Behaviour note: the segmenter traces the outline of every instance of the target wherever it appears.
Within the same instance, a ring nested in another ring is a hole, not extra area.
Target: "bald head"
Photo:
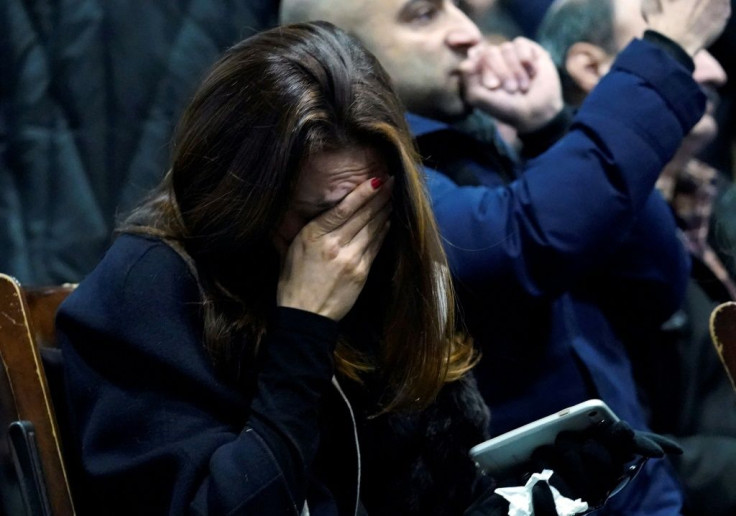
[[[281,0],[280,19],[282,24],[318,20],[328,21],[340,27],[361,41],[366,48],[377,57],[390,76],[401,100],[410,111],[427,117],[446,120],[464,116],[469,109],[462,95],[459,66],[466,56],[468,48],[481,41],[480,31],[455,4],[452,0]]]
[[[279,13],[279,24],[287,24],[318,20],[328,21],[350,32],[359,16],[356,15],[362,11],[366,2],[347,0],[282,0]]]

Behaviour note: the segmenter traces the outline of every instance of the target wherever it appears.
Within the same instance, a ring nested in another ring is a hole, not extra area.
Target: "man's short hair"
[[[615,14],[613,0],[556,0],[549,8],[540,25],[537,36],[537,41],[548,51],[560,74],[563,90],[569,92],[577,88],[565,69],[566,56],[571,46],[578,42],[587,42],[600,47],[609,54],[616,54],[618,50],[615,37],[614,18]]]

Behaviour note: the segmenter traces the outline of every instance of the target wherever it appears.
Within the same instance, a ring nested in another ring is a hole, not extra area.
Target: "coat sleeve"
[[[596,285],[598,292],[593,293],[599,306],[603,307],[621,331],[624,326],[628,326],[628,331],[639,332],[649,328],[655,331],[682,305],[688,285],[691,262],[690,257],[682,241],[671,209],[656,189],[648,199],[632,228],[595,276],[591,284]]]
[[[102,506],[109,514],[299,514],[305,502],[308,468],[314,458],[318,436],[317,408],[332,376],[332,353],[337,337],[337,323],[313,314],[289,309],[279,309],[263,347],[254,399],[250,400],[218,379],[203,348],[199,297],[196,285],[179,256],[159,242],[132,260],[125,252],[110,252],[103,262],[64,304],[56,321],[64,356],[65,378],[74,453],[78,459],[82,512],[99,513]]]
[[[575,118],[568,134],[546,152],[529,163],[521,177],[506,187],[460,187],[441,174],[428,169],[428,182],[434,208],[454,275],[462,284],[485,289],[494,288],[525,292],[531,296],[555,295],[567,289],[598,264],[604,263],[629,235],[648,204],[658,175],[680,144],[683,137],[703,114],[704,96],[686,68],[677,62],[662,49],[648,42],[636,40],[620,54],[609,73],[588,97]]]

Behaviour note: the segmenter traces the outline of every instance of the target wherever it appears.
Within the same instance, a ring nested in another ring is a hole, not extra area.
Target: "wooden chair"
[[[63,516],[75,514],[61,448],[60,436],[46,373],[41,356],[42,348],[55,348],[54,317],[59,304],[74,289],[73,285],[44,288],[24,288],[12,277],[0,273],[0,356],[3,366],[0,372],[0,458],[6,470],[10,460],[14,464],[15,478],[20,495],[20,504],[30,516],[47,515]]]
[[[717,306],[712,312],[710,319],[710,331],[712,340],[734,388],[736,391],[736,302],[727,302]]]

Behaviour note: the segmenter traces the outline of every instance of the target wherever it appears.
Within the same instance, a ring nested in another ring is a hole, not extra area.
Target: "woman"
[[[423,189],[410,136],[388,78],[373,57],[342,32],[326,24],[306,24],[267,31],[235,45],[213,68],[184,114],[174,140],[172,168],[152,197],[129,217],[103,261],[64,304],[56,321],[64,357],[74,455],[82,458],[76,482],[81,513],[158,514],[351,514],[367,509],[376,514],[454,514],[469,506],[475,472],[466,451],[484,438],[488,415],[470,380],[464,377],[476,359],[470,343],[453,337],[454,305],[444,255]]]
[[[380,65],[357,43],[328,23],[287,26],[254,36],[230,49],[207,76],[182,118],[174,141],[172,167],[154,194],[129,217],[103,261],[63,304],[56,321],[63,354],[68,406],[68,441],[78,511],[83,514],[438,514],[508,514],[508,502],[487,489],[466,453],[484,438],[489,416],[468,372],[477,359],[469,342],[455,337],[454,304],[447,266],[416,164],[417,160],[400,106]],[[603,440],[569,440],[539,457],[538,464],[571,473],[559,476],[571,493],[591,493],[589,499],[604,499],[632,453],[643,453],[629,429],[607,445]],[[556,514],[550,488],[535,489],[537,514]],[[601,481],[591,481],[586,466],[590,461]]]

